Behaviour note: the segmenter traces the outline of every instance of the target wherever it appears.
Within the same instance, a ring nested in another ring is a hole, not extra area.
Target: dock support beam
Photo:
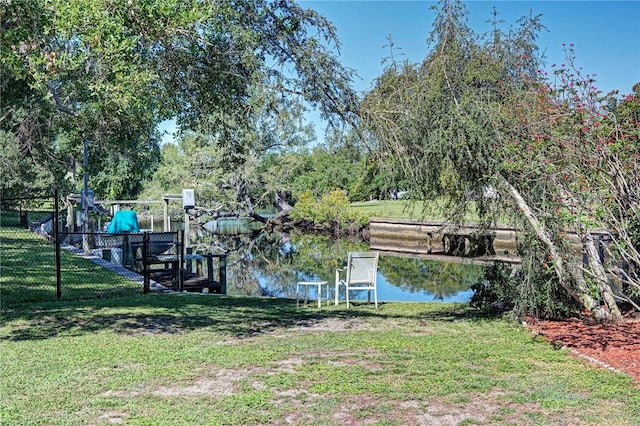
[[[219,258],[218,281],[221,287],[220,294],[227,294],[227,279],[226,275],[227,259],[227,254],[206,254],[202,256],[207,259],[207,277],[209,282],[214,282],[213,271],[213,258]]]

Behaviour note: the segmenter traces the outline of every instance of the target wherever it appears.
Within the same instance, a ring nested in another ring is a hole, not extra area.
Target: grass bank
[[[536,338],[516,324],[474,312],[463,305],[388,303],[377,309],[361,303],[348,311],[341,307],[295,307],[294,300],[175,294],[45,304],[4,310],[0,331],[1,347],[2,425],[75,425],[120,423],[136,425],[267,424],[333,425],[352,424],[402,425],[409,424],[599,424],[634,425],[640,417],[640,393],[629,377],[589,365]]]
[[[403,219],[420,221],[423,220],[444,221],[449,219],[442,213],[443,209],[444,201],[433,201],[427,209],[419,202],[415,202],[399,199],[401,200],[376,200],[364,202],[355,202],[350,204],[351,208],[356,210],[369,217],[380,217],[392,219]],[[479,222],[480,218],[475,211],[474,203],[471,203],[470,209],[466,216],[465,221],[467,223]],[[508,217],[504,216],[497,219],[500,224],[507,224],[511,222]]]
[[[351,203],[351,208],[356,210],[369,217],[381,217],[399,219],[404,219],[419,220],[427,218],[434,220],[440,220],[444,217],[432,213],[428,217],[422,213],[421,206],[416,203],[413,203],[407,200],[374,200],[372,201]]]
[[[357,202],[351,203],[351,208],[356,210],[369,217],[380,217],[396,219],[423,220],[435,220],[440,221],[448,219],[442,214],[443,208],[443,201],[434,201],[425,211],[424,205],[419,202],[412,202],[408,200],[375,200],[366,202]],[[479,221],[479,217],[474,211],[472,207],[466,218],[466,222],[475,222]]]

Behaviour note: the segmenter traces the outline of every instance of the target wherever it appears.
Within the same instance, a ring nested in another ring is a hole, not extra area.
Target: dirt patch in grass
[[[297,322],[294,327],[288,328],[281,336],[289,336],[291,332],[297,333],[302,331],[323,332],[341,332],[346,331],[350,332],[367,331],[387,331],[395,329],[402,330],[404,334],[419,335],[427,334],[429,331],[428,327],[415,325],[412,331],[407,332],[407,328],[409,327],[408,320],[404,321],[396,321],[388,319],[382,321],[375,319],[367,319],[356,317],[329,317],[327,318],[317,318],[307,319]]]
[[[544,336],[550,343],[567,347],[577,356],[595,364],[631,375],[640,386],[640,317],[626,317],[621,323],[613,324],[596,322],[591,318],[571,318],[562,320],[544,321],[528,319],[528,328],[535,334]]]
[[[236,390],[237,383],[247,375],[240,372],[242,371],[222,369],[217,371],[213,377],[206,377],[200,378],[185,386],[180,386],[160,387],[153,392],[154,395],[169,397],[200,396],[217,397],[221,397],[233,394]]]
[[[128,417],[127,413],[114,412],[110,412],[103,413],[103,414],[99,416],[100,421],[105,423],[112,424],[124,424]]]

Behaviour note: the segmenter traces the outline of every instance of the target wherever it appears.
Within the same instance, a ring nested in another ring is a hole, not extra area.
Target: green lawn
[[[412,202],[408,200],[375,200],[366,202],[355,202],[350,204],[351,208],[356,210],[369,217],[378,217],[396,219],[404,219],[422,221],[426,221],[430,220],[437,221],[449,220],[443,213],[443,209],[444,201],[435,201],[427,205],[427,209],[421,202]],[[470,209],[465,218],[465,223],[473,223],[481,221],[477,213],[476,215],[473,202]],[[505,216],[498,219],[498,222],[502,224],[508,224],[510,219]]]
[[[417,220],[422,217],[420,207],[405,200],[373,200],[375,201],[361,202],[357,202],[351,203],[351,207],[361,212],[365,215],[371,217],[380,217],[400,219],[412,219]]]
[[[2,425],[73,425],[122,423],[135,425],[266,424],[332,425],[351,424],[403,425],[408,424],[590,424],[635,425],[640,418],[640,392],[628,376],[588,365],[532,336],[519,325],[470,310],[465,306],[433,303],[386,303],[376,310],[370,305],[359,304],[347,312],[343,306],[318,309],[311,305],[297,309],[293,300],[182,294],[165,295],[161,294],[114,299],[45,304],[19,309],[4,309],[0,331],[1,347]]]
[[[293,300],[185,294],[141,294],[137,293],[108,298],[8,304],[2,297],[2,320],[0,327],[0,417],[2,425],[254,425],[277,424],[314,425],[372,424],[376,425],[441,424],[546,425],[551,424],[640,425],[640,391],[629,376],[590,365],[532,335],[516,323],[486,315],[462,305],[431,303],[383,303],[378,310],[361,302],[347,311],[344,304],[316,309],[313,304],[297,309]],[[34,243],[44,256],[46,246],[19,233],[10,238],[2,233],[2,292],[20,276],[29,276],[34,265],[23,263],[10,264],[8,253]],[[109,286],[114,276],[91,273],[75,279]],[[85,263],[69,255],[66,268],[86,269]]]
[[[351,208],[355,209],[370,217],[380,217],[398,219],[423,220],[445,220],[446,218],[442,213],[442,206],[443,202],[434,202],[430,204],[428,209],[424,209],[423,204],[406,200],[376,200],[365,202],[357,202],[351,203]],[[477,222],[480,218],[472,211],[467,215],[466,222]]]

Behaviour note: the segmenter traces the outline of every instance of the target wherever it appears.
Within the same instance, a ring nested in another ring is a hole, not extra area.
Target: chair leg
[[[377,291],[377,290],[375,287],[373,291],[374,292],[374,296],[375,306],[376,310],[378,308]]]
[[[347,309],[351,308],[350,307],[349,293],[349,289],[348,286],[345,286],[346,292],[345,290],[346,295],[346,299]]]

